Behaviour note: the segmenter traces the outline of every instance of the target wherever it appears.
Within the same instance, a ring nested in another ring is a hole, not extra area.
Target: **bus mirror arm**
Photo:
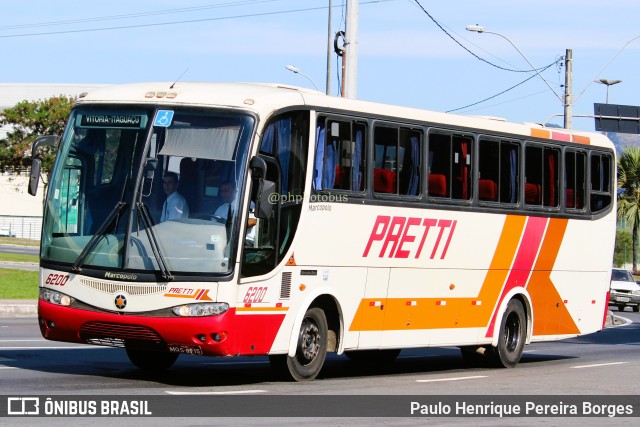
[[[266,180],[267,169],[267,165],[265,160],[259,156],[254,156],[249,163],[252,170],[252,175],[254,182],[257,181],[257,185],[258,191],[256,195],[254,214],[256,218],[265,219],[269,218],[273,208],[273,204],[270,196],[275,190],[275,182]]]
[[[42,160],[38,155],[38,149],[45,146],[57,146],[59,140],[58,136],[49,135],[43,136],[37,138],[32,145],[32,162],[28,189],[28,193],[34,197],[37,193],[38,183],[39,183]]]

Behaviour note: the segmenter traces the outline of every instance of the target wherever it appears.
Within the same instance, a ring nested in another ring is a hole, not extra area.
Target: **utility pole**
[[[343,78],[343,96],[349,98],[356,98],[357,76],[358,36],[358,0],[347,0],[346,11],[346,23],[345,46],[346,50],[343,56],[343,65],[344,69]]]
[[[564,108],[564,129],[571,129],[572,125],[572,108],[573,104],[572,93],[572,49],[566,49],[565,62],[565,85]]]

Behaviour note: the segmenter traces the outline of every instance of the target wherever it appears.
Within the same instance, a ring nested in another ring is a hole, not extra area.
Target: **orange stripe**
[[[487,325],[494,310],[495,304],[473,305],[473,301],[497,301],[511,267],[524,227],[527,218],[523,216],[516,216],[508,215],[505,220],[500,238],[497,245],[494,256],[478,296],[467,298],[411,298],[417,305],[406,305],[407,298],[370,298],[361,300],[349,330],[356,331],[401,330],[444,328],[454,327],[458,328],[467,327],[483,327]],[[375,306],[372,302],[382,301],[382,305]],[[437,305],[441,300],[446,300],[446,305]]]
[[[497,319],[497,309],[501,304],[506,295],[513,289],[517,287],[525,287],[533,267],[534,262],[541,246],[548,221],[548,219],[540,217],[528,217],[514,261],[506,282],[494,307],[494,311],[488,326],[486,334],[488,338],[493,337],[493,331],[495,323]]]
[[[534,137],[542,138],[546,139],[550,139],[551,135],[551,132],[547,130],[544,130],[536,128],[531,128],[531,136]]]
[[[270,311],[268,312],[275,311],[286,311],[290,308],[286,307],[237,307],[235,312],[259,312]]]
[[[573,139],[572,140],[573,142],[585,144],[589,145],[590,143],[590,137],[583,136],[577,135],[572,135]]]
[[[542,248],[527,288],[534,308],[534,316],[533,335],[539,335],[579,334],[579,330],[552,281],[550,275],[556,260],[568,223],[568,219],[551,219]]]

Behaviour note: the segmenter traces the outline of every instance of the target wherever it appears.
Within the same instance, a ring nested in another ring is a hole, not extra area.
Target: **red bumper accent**
[[[261,314],[237,315],[234,307],[220,316],[206,317],[152,317],[137,315],[125,315],[83,310],[61,306],[39,300],[38,305],[40,330],[44,338],[55,341],[120,346],[124,344],[166,351],[171,346],[200,347],[203,355],[217,356],[266,354],[270,351],[285,314]]]

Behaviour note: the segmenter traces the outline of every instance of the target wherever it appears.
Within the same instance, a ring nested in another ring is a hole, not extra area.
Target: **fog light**
[[[206,341],[206,336],[203,334],[200,334],[196,335],[196,337],[199,341],[204,342]]]
[[[212,339],[216,342],[220,342],[221,341],[221,337],[218,333],[215,333],[211,334]]]

